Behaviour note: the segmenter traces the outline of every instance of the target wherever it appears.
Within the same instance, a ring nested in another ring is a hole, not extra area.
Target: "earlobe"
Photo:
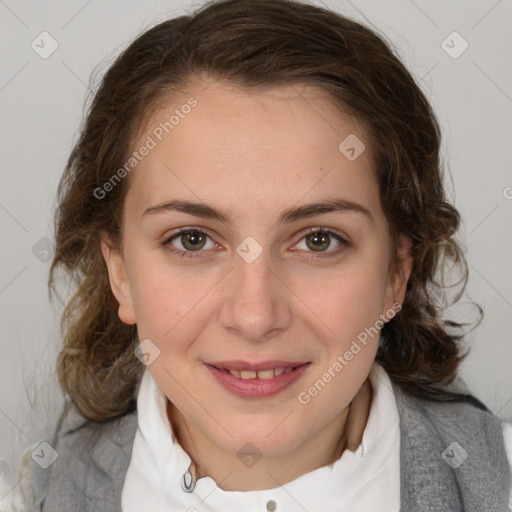
[[[126,271],[123,255],[115,248],[113,243],[107,235],[102,235],[101,247],[102,254],[106,264],[108,272],[110,285],[112,291],[119,305],[118,314],[121,321],[126,324],[131,325],[135,324],[136,320],[134,310],[130,285]]]

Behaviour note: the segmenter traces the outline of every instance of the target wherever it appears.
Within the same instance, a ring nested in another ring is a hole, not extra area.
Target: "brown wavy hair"
[[[412,241],[413,266],[401,312],[383,326],[376,359],[406,392],[432,400],[459,400],[469,396],[449,392],[444,385],[452,382],[466,353],[460,353],[464,324],[442,319],[449,287],[443,276],[448,265],[459,269],[458,292],[452,302],[459,300],[466,285],[468,272],[465,258],[454,237],[460,223],[459,212],[446,200],[440,163],[440,128],[427,99],[383,36],[355,21],[320,7],[293,0],[224,0],[207,3],[189,15],[167,20],[144,32],[123,51],[105,73],[84,118],[79,138],[71,153],[59,185],[55,218],[56,249],[49,276],[49,292],[56,292],[56,271],[61,268],[72,280],[75,289],[61,316],[64,342],[58,361],[59,382],[82,417],[98,423],[127,414],[135,409],[136,389],[144,367],[134,355],[137,338],[136,326],[123,325],[117,314],[118,305],[110,289],[106,265],[100,249],[101,232],[107,232],[117,245],[121,243],[122,209],[130,179],[125,177],[102,200],[94,193],[129,159],[135,141],[151,112],[175,93],[181,93],[204,76],[251,90],[262,91],[276,86],[302,83],[316,86],[329,93],[334,105],[355,117],[370,134],[381,201],[395,248],[400,234],[407,234]]]

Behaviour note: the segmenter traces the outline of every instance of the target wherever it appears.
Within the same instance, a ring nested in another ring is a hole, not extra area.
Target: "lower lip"
[[[206,367],[214,376],[227,390],[236,395],[245,398],[263,398],[273,396],[286,388],[302,376],[311,363],[307,363],[297,367],[290,372],[282,374],[271,379],[244,379],[233,376],[227,371],[219,369],[211,365],[205,363]]]

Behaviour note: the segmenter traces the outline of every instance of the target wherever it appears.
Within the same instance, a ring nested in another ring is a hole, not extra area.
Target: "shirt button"
[[[271,500],[267,502],[266,507],[268,512],[274,512],[276,509],[276,505],[275,501]]]

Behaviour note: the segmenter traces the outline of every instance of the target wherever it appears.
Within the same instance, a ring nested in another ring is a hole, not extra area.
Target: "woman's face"
[[[378,346],[376,331],[391,315],[395,304],[402,303],[411,260],[404,259],[403,274],[390,273],[391,244],[372,164],[370,144],[360,126],[340,117],[323,92],[310,86],[285,86],[254,95],[214,82],[155,112],[135,148],[149,148],[129,175],[130,183],[124,206],[123,247],[121,254],[102,244],[113,291],[118,301],[121,320],[136,324],[151,373],[172,404],[179,410],[187,425],[230,453],[236,454],[248,441],[267,457],[287,453],[321,432],[345,410],[369,374]],[[211,366],[227,367],[231,360],[236,369],[282,368],[276,372],[234,374]],[[162,128],[174,114],[172,128]],[[290,372],[281,370],[289,365],[300,367]]]

